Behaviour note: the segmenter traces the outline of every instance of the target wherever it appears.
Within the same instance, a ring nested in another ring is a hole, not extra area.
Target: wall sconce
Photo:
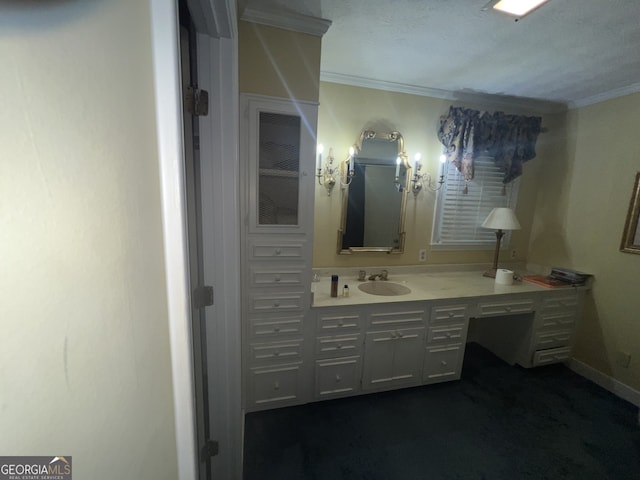
[[[427,180],[427,188],[432,191],[437,191],[441,189],[444,183],[444,177],[446,173],[446,159],[445,155],[441,155],[440,160],[440,172],[439,179],[436,186],[432,185],[432,178],[430,174],[426,173],[422,174],[421,171],[422,166],[420,162],[421,158],[421,153],[415,153],[414,173],[411,179],[412,185],[412,190],[415,197],[419,194],[423,187],[423,181]]]
[[[340,178],[341,172],[339,172],[334,163],[332,148],[330,148],[328,156],[323,165],[322,156],[324,148],[322,144],[318,144],[317,149],[317,172],[318,184],[325,187],[328,196],[330,196],[335,185],[339,180],[342,187],[349,185],[354,175],[354,160],[355,152],[354,147],[351,147],[349,151],[349,157],[345,163],[347,170],[345,175],[346,180],[344,181]]]
[[[344,176],[345,180],[340,179],[341,187],[343,189],[350,184],[353,178],[355,173],[354,168],[356,149],[352,146],[349,150],[349,156],[345,163],[346,173]]]
[[[323,144],[317,144],[317,172],[316,176],[318,179],[318,184],[325,187],[328,196],[330,196],[336,181],[336,176],[335,168],[333,164],[334,160],[331,148],[328,157],[323,166],[322,157],[324,149]]]

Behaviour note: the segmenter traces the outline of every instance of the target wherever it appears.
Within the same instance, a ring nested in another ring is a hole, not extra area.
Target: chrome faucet
[[[367,278],[370,280],[374,281],[379,277],[380,279],[385,281],[388,280],[388,271],[386,270],[382,270],[380,273],[371,275]]]

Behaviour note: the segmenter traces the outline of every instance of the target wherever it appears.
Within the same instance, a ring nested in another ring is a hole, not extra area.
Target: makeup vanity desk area
[[[324,277],[312,285],[311,327],[307,330],[305,345],[307,364],[313,368],[312,400],[340,397],[459,379],[467,340],[479,343],[507,362],[528,368],[570,360],[577,325],[584,301],[586,287],[547,288],[523,281],[508,285],[499,285],[478,271],[463,272],[400,274],[390,273],[388,282],[405,285],[412,290],[409,294],[394,296],[381,296],[364,293],[357,288],[360,283],[352,274],[339,277],[339,297],[330,298],[330,277]],[[342,286],[349,285],[349,297],[341,296]]]

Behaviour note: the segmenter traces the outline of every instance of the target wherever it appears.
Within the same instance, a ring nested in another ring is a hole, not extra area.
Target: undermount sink
[[[387,296],[396,296],[405,295],[411,293],[411,289],[404,285],[396,283],[384,281],[374,281],[372,282],[362,283],[358,285],[359,290],[372,295]]]

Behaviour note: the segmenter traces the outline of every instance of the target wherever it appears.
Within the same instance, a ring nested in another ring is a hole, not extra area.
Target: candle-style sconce
[[[444,183],[444,178],[446,174],[446,157],[441,154],[440,161],[440,171],[439,180],[434,184],[432,184],[432,176],[428,173],[421,173],[422,164],[421,163],[421,154],[416,152],[414,166],[414,173],[411,179],[413,195],[417,197],[417,196],[423,188],[424,184],[423,182],[426,181],[426,187],[430,190],[435,192],[441,189]]]
[[[322,156],[324,149],[323,144],[317,145],[317,163],[316,167],[317,171],[316,176],[318,180],[318,184],[325,187],[328,196],[330,196],[335,185],[339,182],[343,188],[351,183],[354,173],[354,160],[356,150],[352,146],[349,151],[349,157],[345,162],[345,166],[347,170],[343,175],[334,162],[334,158],[332,148],[329,149],[329,153],[327,157],[324,161]],[[341,177],[346,178],[343,181]]]

